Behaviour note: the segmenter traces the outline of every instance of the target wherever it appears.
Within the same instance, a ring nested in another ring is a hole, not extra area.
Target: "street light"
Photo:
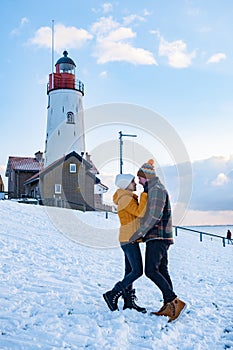
[[[123,134],[122,131],[119,131],[119,135],[120,147],[120,174],[122,174],[122,168],[123,164],[122,155],[123,142],[122,138],[123,136],[126,137],[124,136],[129,137],[137,137],[137,135],[127,134]]]

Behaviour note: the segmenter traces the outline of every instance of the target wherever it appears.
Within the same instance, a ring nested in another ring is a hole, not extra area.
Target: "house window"
[[[55,194],[61,194],[61,184],[55,184]]]
[[[76,173],[76,164],[70,164],[70,173]]]
[[[72,112],[67,112],[67,123],[70,124],[74,124],[75,123],[74,120],[74,113]]]

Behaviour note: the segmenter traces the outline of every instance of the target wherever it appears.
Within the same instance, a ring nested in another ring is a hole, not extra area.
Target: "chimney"
[[[40,163],[43,159],[43,152],[38,151],[38,152],[35,153],[35,157],[38,162]]]
[[[91,162],[91,158],[90,160],[91,157],[92,156],[87,153],[89,152],[86,152],[86,160],[87,162]]]

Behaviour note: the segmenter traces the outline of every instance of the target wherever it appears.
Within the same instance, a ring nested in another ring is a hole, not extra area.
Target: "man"
[[[146,213],[143,219],[140,227],[129,241],[133,242],[141,238],[146,242],[145,271],[146,276],[152,280],[162,292],[164,303],[160,310],[151,313],[160,316],[168,316],[169,318],[168,322],[171,322],[177,319],[186,306],[184,302],[177,298],[177,296],[173,290],[173,285],[168,270],[168,256],[167,252],[170,244],[173,244],[172,218],[170,202],[168,193],[164,186],[156,175],[153,160],[149,160],[148,162],[143,164],[138,171],[137,174],[139,182],[144,188],[144,192],[148,192],[147,207]]]

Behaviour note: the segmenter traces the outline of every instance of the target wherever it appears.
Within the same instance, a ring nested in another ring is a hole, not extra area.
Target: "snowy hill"
[[[117,243],[118,217],[113,214],[106,218],[104,213],[86,213],[69,211],[64,209],[54,208],[50,211],[44,207],[17,203],[9,201],[0,201],[0,249],[1,253],[0,312],[0,350],[37,349],[87,349],[96,350],[103,349],[132,350],[136,349],[181,350],[233,349],[233,281],[232,268],[233,246],[222,247],[221,241],[212,241],[208,239],[201,243],[197,235],[184,232],[175,237],[175,243],[170,250],[170,269],[175,291],[179,297],[188,303],[188,310],[175,324],[167,324],[167,319],[163,317],[150,316],[149,312],[158,309],[161,305],[161,295],[158,289],[144,276],[135,283],[139,305],[148,307],[148,314],[140,314],[133,310],[110,312],[101,295],[123,277],[123,254]],[[142,249],[144,255],[144,245]]]

